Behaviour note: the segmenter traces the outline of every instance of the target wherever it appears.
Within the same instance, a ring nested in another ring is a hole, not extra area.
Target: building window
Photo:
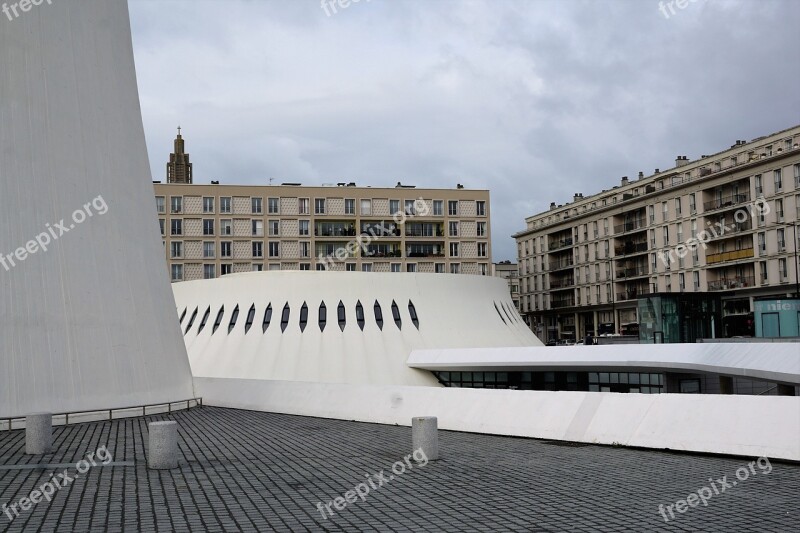
[[[800,163],[793,165],[794,173],[794,179],[795,189],[800,189]],[[800,204],[798,204],[798,208],[800,209]]]
[[[263,236],[263,221],[259,220],[251,220],[251,230],[252,236],[256,236],[261,237]]]
[[[401,272],[401,264],[399,263],[392,263],[390,266],[390,272],[394,273],[398,273]]]
[[[216,278],[216,272],[215,265],[211,264],[206,264],[203,268],[203,273],[204,279],[212,279]]]
[[[360,211],[362,216],[371,216],[371,200],[369,199],[362,199],[360,202]]]
[[[700,288],[700,281],[699,272],[697,271],[692,272],[693,278],[693,288],[695,292],[699,292]]]
[[[441,200],[434,200],[433,203],[433,215],[436,216],[442,216],[443,214],[443,201]]]
[[[204,219],[203,222],[203,235],[214,235],[214,220],[212,219]]]
[[[755,191],[757,196],[759,196],[763,194],[762,176],[760,175],[755,175],[754,179],[755,183]]]
[[[179,241],[172,241],[170,245],[171,251],[171,258],[175,259],[183,257],[183,243]]]
[[[321,199],[317,198],[319,199],[315,199],[315,214],[320,215],[324,215],[325,213],[325,199]]]
[[[477,246],[477,251],[478,257],[487,257],[487,243],[478,243]]]
[[[262,214],[263,210],[262,202],[263,198],[251,198],[251,208],[252,214]]]
[[[232,221],[229,219],[224,219],[220,221],[220,235],[232,235]]]
[[[689,196],[689,202],[690,214],[694,215],[695,213],[696,215],[696,197],[695,193],[691,193]]]
[[[486,235],[486,222],[482,222],[478,221],[476,225],[476,233],[478,237],[485,237]]]
[[[356,264],[354,263],[346,263],[345,266],[345,271],[350,272],[355,272],[356,270]]]
[[[780,252],[784,252],[786,248],[785,235],[785,230],[781,228],[777,229],[777,237],[778,251]]]
[[[175,214],[182,213],[182,196],[172,196],[171,199],[171,213]]]
[[[414,263],[410,263],[406,265],[407,269],[407,272],[412,273],[418,272],[417,271],[417,265]]]
[[[280,249],[279,242],[269,242],[269,257],[273,258],[278,257],[279,257],[280,253]]]
[[[775,192],[782,192],[782,173],[781,169],[776,169],[775,171],[774,169],[774,174]]]
[[[390,200],[389,203],[389,211],[391,215],[399,214],[400,210],[400,201],[398,200]]]
[[[220,257],[228,258],[232,257],[232,243],[228,241],[224,241],[220,243]]]
[[[165,235],[165,219],[159,219],[159,224],[162,237],[163,236]]]
[[[268,214],[280,214],[280,198],[268,198]]]
[[[486,202],[484,201],[476,201],[476,212],[477,216],[486,216]]]
[[[308,242],[300,242],[300,257],[304,258],[308,258],[310,255],[310,243]]]
[[[207,213],[206,214],[215,212],[214,211],[214,202],[215,198],[213,197],[203,197],[203,213]]]
[[[460,264],[456,263],[452,263],[450,266],[450,273],[453,274],[459,274],[460,272]]]
[[[268,226],[269,236],[278,236],[279,234],[279,221],[277,220],[272,220],[268,221]]]
[[[758,252],[760,256],[762,256],[766,254],[766,249],[765,234],[764,232],[760,232],[757,236],[758,246]]]
[[[411,216],[416,214],[415,200],[405,200],[405,214]]]
[[[452,237],[456,237],[458,236],[459,224],[457,221],[450,221],[449,224],[449,236]]]
[[[171,222],[171,235],[175,236],[183,234],[182,229],[182,219],[172,219]]]
[[[301,263],[300,266],[300,270],[303,271],[309,271],[311,270],[310,266],[311,267],[310,263]]]
[[[681,292],[685,291],[685,274],[683,273],[679,273],[679,289]]]
[[[354,215],[355,213],[355,200],[353,199],[345,199],[345,214],[348,215]]]
[[[458,214],[458,201],[451,200],[449,201],[448,202],[448,212],[449,216],[457,216]]]
[[[173,264],[171,267],[171,277],[172,281],[183,281],[183,265]]]
[[[443,263],[436,263],[434,266],[434,272],[437,273],[445,273],[445,264]]]
[[[776,217],[778,222],[782,222],[784,221],[784,217],[783,202],[781,199],[776,199],[775,202],[776,213]]]
[[[370,263],[363,263],[362,266],[362,272],[372,272],[372,264]]]
[[[675,206],[676,216],[678,217],[682,216],[682,207],[681,198],[675,198]]]
[[[231,204],[231,198],[229,197],[221,197],[220,200],[220,212],[223,213],[231,213],[232,209]]]
[[[203,243],[203,258],[215,258],[215,243],[207,241]]]
[[[303,220],[299,221],[299,235],[302,236],[308,236],[309,234],[309,221],[307,220]]]
[[[450,257],[458,257],[459,255],[459,243],[455,242],[449,244]]]
[[[298,200],[298,213],[301,214],[309,214],[309,199],[307,198],[301,198],[299,199]]]
[[[158,214],[159,213],[164,213],[165,211],[165,197],[161,196],[158,196],[154,199],[156,199],[156,205]]]
[[[766,284],[768,280],[768,275],[767,262],[765,261],[761,261],[760,263],[759,261],[760,272],[760,276],[762,284]]]
[[[254,241],[253,243],[252,241],[252,257],[255,258],[262,258],[263,256],[263,242],[258,241]]]
[[[780,258],[778,263],[779,267],[780,278],[782,282],[788,281],[788,275],[787,262],[786,258]]]

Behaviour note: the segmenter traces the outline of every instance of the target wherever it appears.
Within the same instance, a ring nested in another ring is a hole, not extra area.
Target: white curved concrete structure
[[[218,279],[179,283],[173,286],[194,376],[206,377],[360,384],[439,385],[432,373],[410,368],[405,364],[413,349],[528,346],[541,344],[516,313],[505,281],[498,278],[443,274],[274,271],[228,275]],[[320,306],[325,303],[325,323],[320,326]],[[306,304],[306,325],[301,327],[301,310]],[[376,317],[376,301],[383,319],[382,329]],[[357,316],[359,303],[364,317],[361,324]],[[340,303],[345,321],[339,322]],[[232,325],[232,319],[238,306],[238,316]],[[285,309],[289,311],[287,320],[283,322]]]
[[[0,227],[0,348],[0,417],[20,416],[36,411],[61,412],[110,408],[174,401],[194,396],[189,364],[175,318],[160,242],[139,104],[127,8],[125,0],[79,0],[30,5],[15,20],[0,19]]]

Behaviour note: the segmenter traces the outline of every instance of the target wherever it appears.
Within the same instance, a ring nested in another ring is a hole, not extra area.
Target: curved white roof
[[[439,385],[431,373],[409,368],[405,363],[412,350],[422,348],[500,347],[542,345],[516,313],[505,280],[490,277],[442,274],[339,272],[324,271],[268,271],[223,276],[217,279],[177,283],[173,288],[194,376],[337,383]]]

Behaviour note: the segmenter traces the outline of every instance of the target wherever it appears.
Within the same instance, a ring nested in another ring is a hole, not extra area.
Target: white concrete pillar
[[[438,460],[438,421],[437,417],[429,417],[416,417],[412,418],[412,443],[414,451],[421,449],[426,457],[430,460]]]
[[[148,459],[148,468],[153,469],[170,469],[177,468],[178,464],[178,427],[176,421],[160,421],[148,423],[149,436]]]
[[[52,413],[35,413],[27,416],[26,415],[25,432],[26,454],[31,455],[40,455],[50,453],[52,448]]]

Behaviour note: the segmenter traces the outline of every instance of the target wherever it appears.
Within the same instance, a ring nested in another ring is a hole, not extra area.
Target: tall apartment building
[[[267,270],[327,270],[393,272],[414,272],[492,275],[489,191],[462,189],[420,189],[399,184],[395,188],[356,187],[354,183],[340,183],[334,186],[268,185],[221,185],[217,182],[208,185],[156,182],[154,186],[158,217],[171,278],[174,282],[218,277],[230,273]]]
[[[720,296],[725,331],[716,331],[717,336],[739,334],[752,310],[754,298],[793,296],[800,288],[798,281],[798,215],[800,211],[800,125],[750,142],[736,141],[730,149],[692,161],[679,155],[674,168],[645,177],[641,171],[636,181],[623,177],[620,184],[593,196],[575,195],[573,201],[565,205],[552,204],[548,211],[526,218],[526,229],[514,235],[517,243],[522,315],[542,340],[583,338],[586,334],[619,333],[636,334],[642,317],[637,316],[637,298],[654,293],[702,293]]]

